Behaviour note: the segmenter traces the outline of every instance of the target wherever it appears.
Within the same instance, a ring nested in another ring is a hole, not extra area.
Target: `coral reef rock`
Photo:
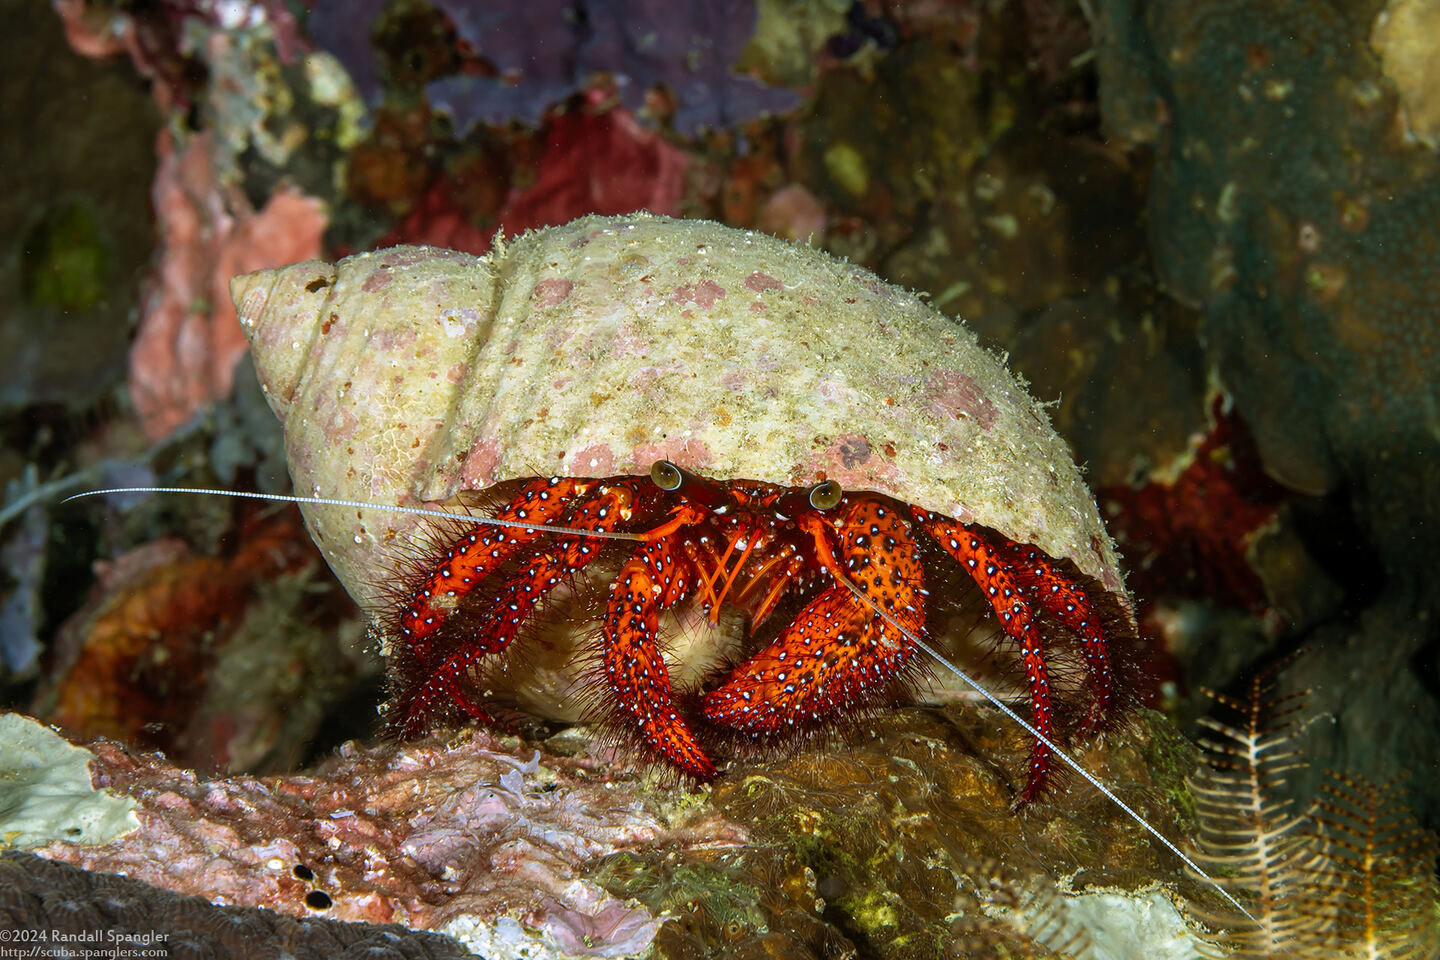
[[[95,782],[119,809],[108,817],[138,819],[138,827],[112,840],[103,833],[79,844],[64,825],[49,834],[19,823],[0,827],[42,856],[98,871],[117,873],[183,894],[203,896],[214,902],[263,907],[287,914],[445,930],[475,945],[518,939],[577,956],[607,956],[639,952],[654,938],[661,922],[638,903],[619,901],[585,876],[587,865],[618,853],[731,847],[745,840],[742,832],[716,817],[686,818],[683,828],[673,826],[661,802],[640,796],[636,774],[599,777],[596,762],[552,757],[519,760],[482,732],[474,732],[449,743],[436,740],[366,749],[348,746],[310,776],[206,780],[153,754],[136,754],[106,740],[91,744],[89,761]]]

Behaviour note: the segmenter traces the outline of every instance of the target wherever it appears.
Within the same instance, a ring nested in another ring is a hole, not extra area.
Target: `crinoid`
[[[1420,828],[1406,806],[1402,776],[1378,786],[1361,777],[1330,772],[1312,818],[1318,829],[1325,870],[1318,876],[1312,892],[1314,900],[1335,913],[1331,938],[1336,956],[1398,960],[1418,960],[1440,956],[1440,931],[1436,919],[1436,904],[1440,894],[1435,875],[1436,836]]]
[[[1375,960],[1410,960],[1440,956],[1440,926],[1436,920],[1435,837],[1420,829],[1404,804],[1397,780],[1377,787],[1362,777],[1331,773],[1318,798],[1304,813],[1294,813],[1294,802],[1286,793],[1286,775],[1307,766],[1299,740],[1315,717],[1304,717],[1306,692],[1279,696],[1275,678],[1288,659],[1253,677],[1243,700],[1207,690],[1209,696],[1239,718],[1231,723],[1202,718],[1211,735],[1200,739],[1206,762],[1188,783],[1195,801],[1198,834],[1194,859],[1249,909],[1248,919],[1229,908],[1197,908],[1194,915],[1218,931],[1210,942],[1229,957],[1368,958]]]
[[[1043,875],[1027,876],[991,858],[978,857],[973,860],[970,876],[975,886],[974,894],[985,906],[985,913],[995,921],[1007,924],[1035,945],[1061,957],[1091,960],[1096,956],[1090,931],[1077,918],[1051,880]],[[983,948],[984,938],[974,935],[971,944],[975,948]]]

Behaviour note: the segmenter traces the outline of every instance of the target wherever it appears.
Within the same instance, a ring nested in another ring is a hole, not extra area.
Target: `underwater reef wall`
[[[1156,151],[1148,198],[1150,242],[1159,279],[1170,293],[1200,310],[1199,336],[1217,377],[1252,430],[1265,471],[1294,492],[1348,502],[1359,533],[1353,542],[1333,542],[1326,564],[1375,583],[1375,599],[1349,622],[1333,622],[1309,640],[1318,650],[1293,672],[1300,687],[1324,676],[1350,678],[1321,687],[1316,700],[1338,716],[1327,746],[1316,745],[1321,764],[1387,777],[1406,756],[1423,768],[1439,753],[1433,667],[1410,667],[1434,657],[1436,597],[1426,585],[1440,555],[1440,323],[1439,165],[1432,122],[1420,106],[1440,96],[1431,64],[1440,58],[1440,8],[1399,0],[1344,4],[1305,0],[1252,4],[1221,0],[1176,4],[1109,0],[1098,5],[1097,46],[1102,111],[1109,135]],[[1428,820],[1440,812],[1440,798],[1430,798]]]

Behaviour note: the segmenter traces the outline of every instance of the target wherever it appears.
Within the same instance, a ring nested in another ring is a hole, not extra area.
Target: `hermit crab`
[[[538,713],[570,719],[594,704],[665,762],[701,780],[717,773],[709,743],[720,732],[770,742],[895,698],[920,670],[917,643],[939,642],[957,623],[955,593],[977,596],[1023,664],[1035,741],[1022,802],[1044,788],[1057,724],[1050,660],[1060,650],[1083,668],[1089,709],[1074,712],[1086,727],[1107,719],[1115,700],[1111,644],[1135,632],[1112,545],[1068,451],[1037,404],[965,327],[863,269],[795,244],[706,222],[639,215],[584,219],[503,242],[484,258],[431,248],[402,247],[246,275],[231,285],[265,393],[283,424],[297,494],[355,502],[302,504],[310,530],[341,582],[370,610],[391,669],[390,725],[410,736],[457,709],[489,720],[485,698],[502,692]],[[363,503],[441,508],[475,515],[474,523],[370,510]]]

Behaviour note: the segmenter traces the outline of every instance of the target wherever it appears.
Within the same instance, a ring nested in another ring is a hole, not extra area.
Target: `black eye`
[[[810,505],[815,509],[822,511],[832,509],[840,503],[844,493],[842,486],[833,480],[828,480],[810,487],[808,498]]]
[[[683,477],[680,469],[670,461],[658,460],[652,466],[650,472],[650,478],[655,485],[665,491],[675,491],[681,486]]]

